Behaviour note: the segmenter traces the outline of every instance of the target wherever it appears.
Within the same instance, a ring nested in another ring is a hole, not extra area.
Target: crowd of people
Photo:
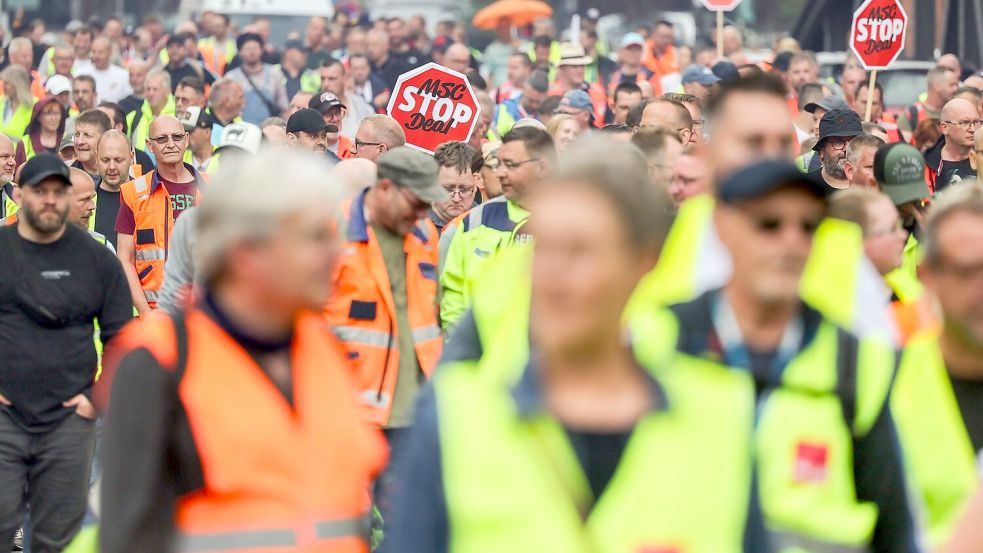
[[[853,59],[833,78],[821,78],[817,58],[786,37],[766,62],[750,63],[738,27],[726,26],[721,50],[679,44],[670,22],[642,25],[609,44],[586,17],[577,36],[562,36],[547,17],[517,33],[506,19],[484,52],[471,46],[465,24],[440,20],[432,37],[422,17],[374,19],[359,10],[340,10],[273,44],[266,18],[235,29],[227,16],[209,11],[167,30],[156,16],[130,31],[116,17],[71,24],[52,41],[42,22],[17,22],[0,70],[0,430],[0,542],[37,553],[442,551],[959,552],[983,548],[977,452],[983,450],[983,187],[975,179],[983,157],[983,79],[950,54],[939,57],[917,102],[895,114],[883,104],[884,91]],[[400,74],[431,61],[465,75],[481,107],[472,136],[423,153],[386,109]]]

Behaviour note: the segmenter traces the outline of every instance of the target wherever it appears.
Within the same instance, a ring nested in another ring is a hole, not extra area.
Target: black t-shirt
[[[810,172],[809,174],[822,184],[827,197],[838,191],[843,190],[834,187],[827,182],[822,173],[822,169],[821,167],[818,169]]]
[[[567,427],[566,432],[590,486],[595,503],[602,495],[618,467],[632,432],[632,428],[626,431],[609,433],[580,431]]]
[[[117,234],[115,230],[115,224],[120,205],[120,200],[121,194],[118,192],[112,192],[99,187],[97,190],[94,230],[106,237],[115,249],[117,241]]]
[[[94,239],[85,231],[70,224],[61,238],[50,244],[38,244],[24,239],[17,233],[17,224],[0,229],[0,391],[13,405],[0,407],[17,425],[29,432],[45,432],[71,414],[74,409],[63,407],[61,403],[80,393],[89,393],[95,376],[97,361],[94,340],[94,319],[98,319],[101,341],[106,344],[132,317],[132,302],[127,283],[119,261],[105,246]]]
[[[977,172],[973,170],[969,159],[958,161],[953,161],[943,160],[936,182],[935,191],[938,192],[953,184],[957,184],[967,177],[975,177]]]
[[[983,450],[983,380],[975,380],[950,377],[954,393],[974,450],[978,452]]]

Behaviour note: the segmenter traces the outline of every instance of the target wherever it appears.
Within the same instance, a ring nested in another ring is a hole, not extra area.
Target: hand
[[[1,394],[0,395],[0,404],[7,406],[11,406],[12,404],[6,397]]]
[[[95,419],[98,414],[96,409],[86,396],[82,394],[79,394],[62,403],[64,407],[75,407],[75,413],[80,416],[86,419]]]

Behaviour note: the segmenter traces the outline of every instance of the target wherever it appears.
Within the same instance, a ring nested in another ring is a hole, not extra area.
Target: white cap
[[[261,129],[257,126],[249,123],[233,123],[224,127],[220,143],[218,148],[235,147],[241,149],[249,153],[254,154],[258,153],[261,142],[263,137]]]
[[[57,95],[66,92],[72,92],[72,81],[67,77],[59,74],[55,74],[48,78],[45,83],[44,87],[47,92],[52,95]]]

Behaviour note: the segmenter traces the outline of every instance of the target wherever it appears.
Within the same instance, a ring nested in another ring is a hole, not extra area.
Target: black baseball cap
[[[54,154],[47,152],[43,152],[36,155],[25,164],[21,172],[19,186],[37,186],[42,182],[50,178],[60,179],[66,185],[71,186],[70,175],[69,170],[65,163]]]
[[[722,203],[731,204],[741,201],[756,199],[776,190],[787,187],[800,187],[820,198],[826,198],[825,190],[822,184],[809,173],[803,173],[793,163],[783,160],[772,159],[756,162],[737,171],[725,179],[718,188],[718,197]]]
[[[848,109],[835,109],[826,112],[820,121],[819,128],[819,136],[817,141],[812,150],[818,151],[822,149],[825,140],[829,138],[842,137],[852,138],[864,134],[861,120],[857,113]]]
[[[340,107],[344,108],[346,107],[334,93],[328,92],[323,92],[318,95],[312,97],[309,101],[308,107],[316,110],[323,114],[328,112],[331,108]]]
[[[334,131],[330,131],[333,126],[325,123],[323,117],[317,110],[306,108],[297,111],[288,118],[286,132],[291,133],[304,132],[312,134],[316,134],[326,130],[333,132],[337,132],[336,126]]]

